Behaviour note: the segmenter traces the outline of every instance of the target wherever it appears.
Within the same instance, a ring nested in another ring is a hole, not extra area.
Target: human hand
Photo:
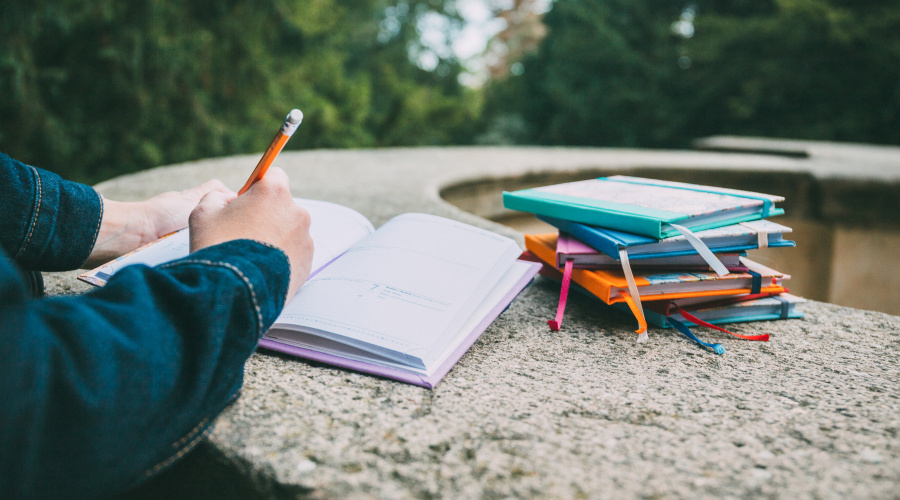
[[[84,266],[88,268],[95,267],[107,262],[171,232],[187,227],[189,215],[203,196],[210,192],[233,193],[218,180],[210,180],[196,187],[182,191],[166,192],[141,202],[120,202],[103,198],[103,214],[96,242],[89,257]]]
[[[281,168],[271,167],[264,178],[255,183],[249,190],[239,197],[232,193],[213,191],[204,196],[190,216],[190,242],[191,252],[234,239],[251,239],[272,245],[285,251],[289,260],[291,273],[287,301],[291,300],[310,273],[313,254],[313,241],[309,234],[310,216],[306,210],[295,203],[290,193],[288,176]]]

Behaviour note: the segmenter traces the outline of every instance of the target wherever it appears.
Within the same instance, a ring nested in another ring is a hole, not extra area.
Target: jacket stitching
[[[35,176],[38,193],[38,198],[35,212],[30,225],[30,230],[25,242],[15,257],[16,258],[21,257],[24,253],[34,233],[35,227],[36,227],[42,201],[42,188],[40,175],[34,167],[29,166]]]
[[[263,326],[263,315],[252,282],[236,266],[222,262],[215,262],[207,260],[181,260],[174,263],[163,265],[159,268],[169,268],[181,265],[190,264],[197,264],[213,266],[218,266],[226,268],[234,272],[244,282],[250,293],[252,304],[255,310],[257,318],[257,338],[262,334]]]
[[[254,239],[249,240],[255,242],[272,249],[279,251],[284,257],[288,264],[289,269],[289,273],[293,273],[292,263],[286,251],[279,247],[269,243]],[[284,302],[287,302],[287,295],[289,292],[290,284],[285,291]]]
[[[183,449],[178,453],[159,463],[153,467],[144,471],[145,477],[149,477],[179,458],[192,449],[200,440],[211,432],[214,426],[209,424],[199,438],[192,441]],[[187,433],[184,437],[172,444],[173,447],[176,447],[190,439],[191,435],[201,428],[209,421],[211,417],[206,417],[193,429]],[[231,406],[240,398],[241,390],[239,387],[226,404],[225,409]]]
[[[174,448],[177,448],[189,440],[199,430],[209,421],[209,417],[203,419],[191,430],[183,437],[170,445]]]
[[[163,469],[177,460],[193,449],[196,445],[210,433],[213,427],[209,424],[201,433],[197,435],[174,455],[152,467],[144,472],[146,478],[147,477],[151,476]]]
[[[99,230],[101,226],[103,216],[105,209],[104,202],[103,198],[101,194],[95,191],[96,196],[97,195],[100,202],[100,212],[95,229],[95,233],[93,239],[93,244],[95,245],[99,234]]]
[[[95,194],[98,196],[100,203],[100,211],[91,246],[91,248],[88,254],[85,258],[81,265],[82,267],[90,258],[90,254],[93,253],[93,250],[96,245],[99,234],[99,230],[101,226],[102,222],[103,216],[105,209],[103,196],[95,190]]]
[[[267,247],[277,250],[283,254],[286,258],[288,257],[286,252],[281,248],[272,244],[262,241],[254,239],[249,240]]]

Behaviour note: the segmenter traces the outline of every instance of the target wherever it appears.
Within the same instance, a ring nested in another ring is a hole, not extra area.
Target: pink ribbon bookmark
[[[562,321],[565,309],[574,263],[573,259],[567,259],[564,268],[562,283],[560,293],[560,297],[556,316],[554,320],[548,320],[548,325],[552,331],[559,331]]]

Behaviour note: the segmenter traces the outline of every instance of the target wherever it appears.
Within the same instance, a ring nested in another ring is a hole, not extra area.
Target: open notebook
[[[516,260],[521,251],[514,240],[459,222],[427,214],[404,214],[392,219],[376,231],[366,217],[342,205],[312,200],[296,200],[311,213],[311,233],[315,247],[313,273],[261,341],[259,346],[309,359],[427,387],[434,387],[491,323],[527,285],[540,268],[538,264]],[[80,276],[84,281],[101,286],[118,270],[130,264],[154,265],[188,255],[188,230],[184,230]]]

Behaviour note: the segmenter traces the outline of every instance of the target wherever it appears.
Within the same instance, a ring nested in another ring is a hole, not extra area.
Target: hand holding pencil
[[[283,170],[277,167],[270,168],[272,162],[302,119],[302,113],[298,110],[293,110],[243,188],[237,193],[211,192],[204,197],[190,215],[190,252],[224,242],[239,239],[251,239],[280,248],[287,254],[290,265],[290,283],[286,300],[291,299],[306,279],[310,271],[313,252],[313,243],[309,233],[310,217],[307,211],[295,203],[291,194],[288,176]]]

